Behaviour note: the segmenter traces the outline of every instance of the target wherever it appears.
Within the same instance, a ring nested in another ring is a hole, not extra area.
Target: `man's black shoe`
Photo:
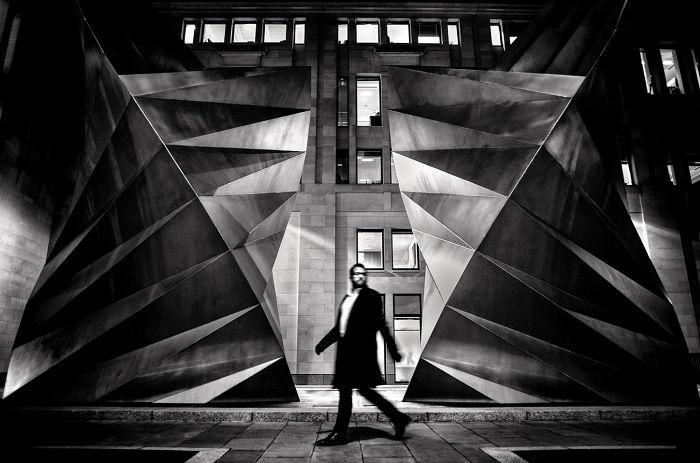
[[[392,423],[394,424],[395,432],[393,439],[397,440],[401,440],[403,438],[406,428],[411,420],[408,415],[402,414],[400,418]]]
[[[333,431],[326,437],[317,441],[315,445],[322,446],[330,446],[343,445],[348,443],[348,440],[346,436],[339,433]]]

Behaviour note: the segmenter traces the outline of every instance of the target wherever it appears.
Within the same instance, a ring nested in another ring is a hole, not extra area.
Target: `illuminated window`
[[[410,43],[410,31],[409,24],[405,23],[389,22],[387,25],[387,35],[390,43]]]
[[[633,183],[630,166],[628,162],[627,161],[623,161],[621,165],[622,169],[623,179],[625,185],[633,185]]]
[[[339,23],[337,26],[338,43],[339,43],[343,44],[347,42],[348,38],[348,24],[346,23]]]
[[[452,22],[447,24],[448,40],[448,45],[459,45],[459,32],[458,23]]]
[[[661,59],[664,71],[664,81],[666,82],[666,86],[671,94],[683,94],[684,92],[683,84],[680,77],[677,54],[676,50],[672,49],[661,49],[660,51]]]
[[[645,51],[640,49],[640,57],[646,88],[647,94],[654,94],[653,83],[649,65],[648,58]]]
[[[184,32],[183,30],[184,35],[183,39],[185,44],[193,44],[195,41],[195,35],[197,27],[196,22],[185,22],[184,25]]]
[[[285,41],[287,32],[287,26],[285,22],[281,21],[271,21],[267,20],[264,22],[263,33],[263,41],[266,43],[279,43]]]
[[[357,80],[357,126],[381,126],[381,109],[380,82],[379,78],[363,78]]]
[[[370,151],[366,150],[357,151],[357,184],[382,184],[382,156],[381,151],[375,150]]]
[[[222,23],[204,22],[203,29],[202,42],[207,43],[221,43],[225,42],[226,23]]]
[[[379,43],[379,23],[376,21],[358,21],[356,24],[356,43]]]
[[[256,23],[253,21],[235,21],[233,28],[233,43],[241,43],[256,42]]]
[[[493,46],[499,47],[503,47],[503,41],[502,26],[500,20],[495,20],[491,22],[490,27],[491,42]]]
[[[418,23],[418,43],[425,44],[441,44],[440,25],[440,21],[422,21]]]
[[[294,25],[294,44],[305,44],[305,22],[301,21],[296,21]]]
[[[383,269],[383,232],[380,230],[357,230],[357,262],[361,263],[368,269]]]
[[[420,342],[421,322],[421,295],[394,294],[394,331],[396,343],[400,346],[405,355],[400,362],[395,362],[395,378],[396,382],[409,382],[414,372],[420,356],[421,350]]]
[[[402,269],[406,270],[419,268],[418,248],[418,244],[411,230],[392,230],[392,269]]]

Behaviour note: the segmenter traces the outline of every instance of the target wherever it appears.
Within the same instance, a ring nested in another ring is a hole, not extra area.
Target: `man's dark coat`
[[[345,335],[341,338],[339,328],[340,312],[335,325],[327,335],[318,343],[317,348],[319,352],[324,350],[335,342],[338,342],[336,357],[336,369],[333,383],[335,387],[357,387],[368,386],[373,387],[384,382],[377,362],[377,349],[376,336],[377,330],[381,333],[393,359],[399,358],[395,342],[386,324],[382,310],[382,302],[379,293],[365,286],[361,290],[354,304],[347,322]]]

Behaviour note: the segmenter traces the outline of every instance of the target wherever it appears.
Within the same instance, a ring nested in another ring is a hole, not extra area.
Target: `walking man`
[[[352,408],[352,389],[357,388],[361,395],[376,405],[393,423],[395,430],[394,439],[401,439],[410,420],[408,416],[398,411],[392,404],[372,388],[384,382],[377,363],[377,353],[376,332],[380,331],[386,343],[392,358],[397,362],[401,360],[401,356],[384,320],[381,298],[377,292],[367,286],[367,275],[365,267],[359,263],[352,266],[350,270],[351,289],[342,300],[336,324],[315,348],[317,355],[337,341],[336,366],[333,384],[339,391],[339,404],[337,418],[333,431],[326,437],[316,442],[320,446],[342,445],[348,442],[347,434]]]

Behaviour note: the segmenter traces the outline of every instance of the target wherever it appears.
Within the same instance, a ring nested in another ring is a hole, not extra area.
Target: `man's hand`
[[[318,356],[319,355],[323,352],[322,351],[320,347],[320,345],[316,345],[315,348],[315,352]]]
[[[392,358],[395,362],[399,362],[401,361],[403,357],[401,353],[401,352],[398,351],[392,354]]]

